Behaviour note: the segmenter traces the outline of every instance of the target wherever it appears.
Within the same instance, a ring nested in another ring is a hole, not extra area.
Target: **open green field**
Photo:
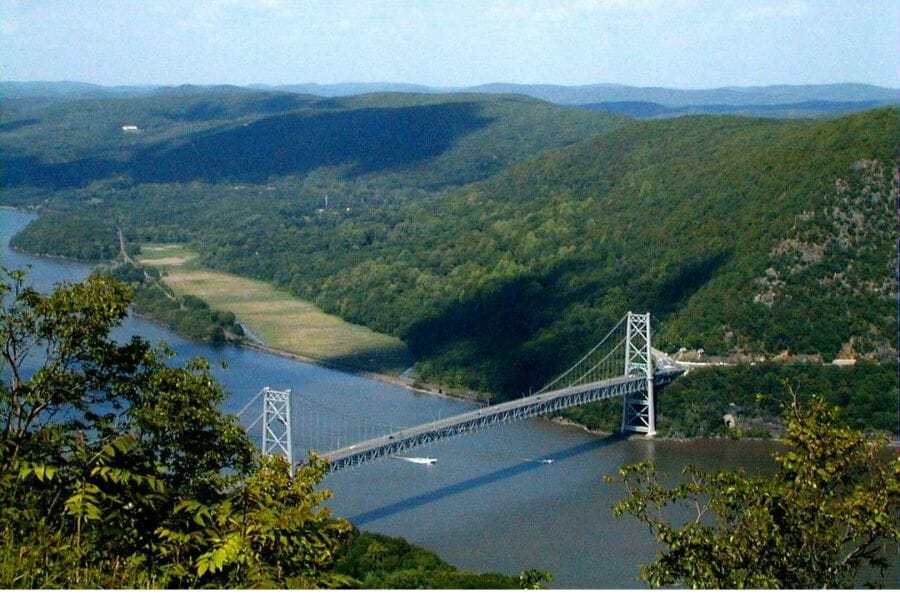
[[[141,246],[141,252],[138,258],[141,263],[163,269],[170,267],[174,267],[187,266],[198,256],[180,244],[146,244]]]
[[[361,371],[398,375],[413,363],[404,343],[398,339],[375,332],[365,327],[348,323],[335,316],[324,313],[314,305],[264,282],[196,267],[196,255],[182,246],[174,244],[160,245],[144,245],[138,258],[142,264],[154,266],[165,273],[163,280],[177,295],[193,295],[205,300],[213,309],[233,312],[239,321],[272,349],[281,350],[317,361]]]

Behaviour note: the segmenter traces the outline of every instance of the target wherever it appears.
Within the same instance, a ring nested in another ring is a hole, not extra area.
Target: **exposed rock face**
[[[790,307],[797,319],[815,319],[815,315],[800,313],[806,299],[812,300],[819,296],[838,300],[842,305],[873,306],[871,323],[847,323],[844,340],[828,357],[852,358],[858,355],[876,358],[887,347],[895,351],[897,321],[892,311],[880,309],[896,301],[897,252],[895,247],[900,191],[900,166],[886,166],[875,160],[864,159],[856,162],[848,179],[836,179],[833,191],[823,198],[819,208],[799,214],[787,238],[778,243],[770,252],[771,264],[756,281],[758,291],[752,300],[776,311]]]

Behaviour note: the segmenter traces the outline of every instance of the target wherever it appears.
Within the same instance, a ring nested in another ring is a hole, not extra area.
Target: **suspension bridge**
[[[341,445],[349,436],[332,436],[331,440],[316,440],[306,444],[328,462],[330,473],[406,452],[413,448],[456,436],[469,434],[490,427],[548,414],[589,403],[617,397],[623,398],[621,432],[654,435],[656,431],[656,409],[653,389],[669,383],[687,370],[651,346],[651,314],[629,312],[588,352],[567,370],[535,393],[519,399],[396,430],[384,424],[374,426],[359,424],[355,442]],[[278,391],[266,387],[236,415],[241,417],[262,397],[262,411],[248,429],[252,430],[261,423],[262,453],[283,455],[293,465],[291,409],[291,390]],[[339,415],[345,419],[353,419],[352,415]],[[314,425],[305,429],[322,429]]]

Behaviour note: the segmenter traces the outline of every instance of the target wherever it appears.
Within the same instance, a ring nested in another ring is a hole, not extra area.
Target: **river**
[[[636,579],[639,563],[651,562],[657,549],[648,530],[629,517],[613,518],[610,507],[623,496],[618,485],[603,483],[604,475],[614,475],[622,465],[653,458],[664,472],[677,473],[685,463],[708,469],[743,466],[751,470],[770,468],[774,443],[723,441],[674,441],[601,437],[543,420],[530,420],[440,442],[416,452],[439,460],[430,466],[389,459],[328,476],[323,484],[335,493],[329,504],[336,515],[345,516],[361,528],[403,538],[430,549],[459,568],[476,571],[492,571],[515,575],[527,568],[551,571],[553,588],[630,588],[643,586]],[[225,411],[236,412],[264,386],[292,389],[295,459],[303,458],[304,440],[311,439],[310,427],[316,426],[305,407],[326,405],[337,413],[357,415],[367,420],[407,426],[472,409],[471,403],[432,395],[232,345],[216,346],[188,341],[155,324],[131,316],[115,333],[121,339],[136,335],[169,345],[180,357],[205,356],[214,366],[213,371],[228,393]],[[9,248],[9,238],[35,217],[3,208],[0,214],[2,265],[18,269],[31,264],[29,280],[38,290],[49,291],[55,282],[81,280],[91,271],[88,265],[23,255]]]

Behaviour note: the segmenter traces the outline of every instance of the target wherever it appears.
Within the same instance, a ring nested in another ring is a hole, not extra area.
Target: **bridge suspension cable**
[[[264,388],[247,402],[241,410],[236,413],[235,417],[239,419],[244,413],[260,396],[264,394],[266,388]]]
[[[540,389],[537,393],[541,393],[570,387],[586,381],[588,376],[602,374],[601,380],[616,375],[621,375],[624,371],[624,350],[622,353],[621,360],[617,360],[616,352],[625,345],[624,331],[628,315],[624,315],[619,321],[598,343],[567,370]],[[600,359],[595,361],[589,360],[597,355],[601,355]]]

